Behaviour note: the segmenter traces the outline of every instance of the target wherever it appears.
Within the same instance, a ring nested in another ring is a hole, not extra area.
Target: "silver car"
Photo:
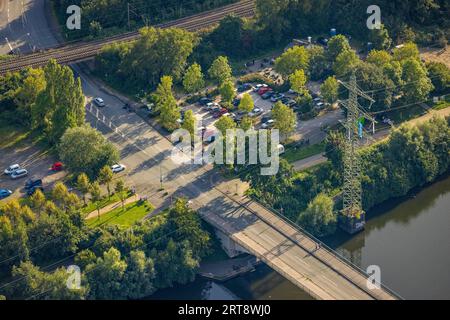
[[[24,177],[28,175],[28,171],[26,169],[20,168],[22,169],[15,170],[11,175],[11,179],[16,179]]]
[[[20,169],[20,168],[19,164],[14,164],[10,166],[4,170],[4,172],[6,175],[10,175],[15,171],[19,169]]]

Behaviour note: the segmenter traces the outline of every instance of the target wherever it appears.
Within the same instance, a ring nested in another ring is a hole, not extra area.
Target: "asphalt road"
[[[56,46],[57,42],[47,22],[44,7],[45,0],[0,0],[0,54],[8,54],[12,49],[17,53],[28,53],[40,49]]]

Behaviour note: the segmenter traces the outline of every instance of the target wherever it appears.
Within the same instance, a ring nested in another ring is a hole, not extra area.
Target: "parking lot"
[[[12,195],[4,199],[0,200],[3,203],[15,198],[21,197],[25,195],[24,184],[30,178],[41,178],[43,182],[44,191],[47,191],[56,182],[63,179],[65,175],[65,171],[53,172],[50,169],[52,165],[56,160],[43,151],[39,148],[30,144],[24,144],[24,146],[14,146],[0,150],[1,155],[0,162],[0,189],[8,189],[12,191]],[[4,174],[4,170],[9,166],[14,164],[19,164],[20,166],[28,171],[28,176],[14,180],[9,176]]]

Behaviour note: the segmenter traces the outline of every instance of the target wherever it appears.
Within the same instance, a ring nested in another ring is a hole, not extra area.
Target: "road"
[[[31,52],[36,49],[42,49],[56,46],[57,42],[46,20],[45,7],[45,0],[0,0],[0,54],[8,54],[13,48],[14,52],[25,54]]]

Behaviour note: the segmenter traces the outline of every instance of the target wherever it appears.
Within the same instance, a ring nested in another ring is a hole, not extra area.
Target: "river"
[[[406,198],[388,202],[368,212],[369,219],[366,224],[366,229],[353,237],[340,233],[327,242],[339,252],[364,269],[371,265],[379,265],[381,272],[381,281],[406,299],[450,299],[450,177],[447,177]],[[253,272],[223,283],[217,283],[199,278],[190,284],[160,291],[150,298],[162,299],[311,299],[308,295],[265,265],[259,267]]]

